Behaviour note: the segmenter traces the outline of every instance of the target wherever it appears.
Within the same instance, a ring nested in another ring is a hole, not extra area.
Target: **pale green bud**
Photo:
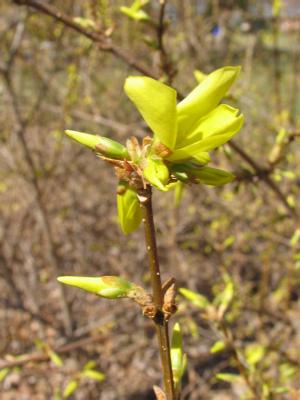
[[[135,289],[135,285],[121,277],[115,276],[90,277],[70,276],[62,276],[57,278],[59,282],[82,289],[88,292],[93,293],[102,297],[110,299],[115,299],[125,297],[127,297],[131,290]]]
[[[180,387],[181,380],[186,368],[187,363],[186,356],[183,352],[182,337],[181,331],[179,323],[176,323],[173,328],[173,331],[171,343],[171,360],[173,375],[174,384],[176,388]]]
[[[106,137],[79,132],[71,130],[66,130],[65,133],[71,138],[76,141],[107,157],[116,159],[120,159],[129,158],[128,152],[125,146],[124,146],[118,142]]]
[[[122,230],[126,235],[136,230],[139,226],[141,222],[142,218],[142,214],[140,204],[135,190],[129,187],[128,182],[120,182],[118,186],[117,197],[118,219],[120,225]]]

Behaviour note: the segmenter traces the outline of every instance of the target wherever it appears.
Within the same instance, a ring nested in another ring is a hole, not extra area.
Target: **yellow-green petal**
[[[211,136],[208,131],[203,138],[198,141],[181,148],[175,150],[168,160],[173,161],[177,161],[186,160],[194,157],[196,158],[198,153],[207,152],[215,148],[220,146],[230,140],[241,128],[243,124],[244,120],[243,114],[229,121],[230,123],[225,131],[220,130],[216,130]]]
[[[232,129],[236,122],[239,112],[239,110],[230,106],[225,104],[221,104],[215,108],[209,113],[200,119],[194,127],[194,129],[187,133],[187,135],[181,141],[176,143],[176,148],[181,148],[199,141],[204,138],[210,136],[222,134]]]
[[[148,77],[130,77],[126,79],[124,89],[129,98],[135,105],[146,122],[154,133],[154,138],[157,139],[170,149],[172,150],[175,144],[177,132],[176,109],[176,91],[170,87],[158,81]]]
[[[239,74],[240,70],[240,67],[228,66],[219,69],[211,73],[183,100],[177,105],[178,125],[178,139],[181,140],[189,131],[193,129],[198,120],[216,107],[227,92]]]
[[[142,215],[137,193],[127,185],[124,189],[123,193],[117,195],[118,220],[122,230],[126,235],[134,231],[138,228],[140,224],[142,219]]]

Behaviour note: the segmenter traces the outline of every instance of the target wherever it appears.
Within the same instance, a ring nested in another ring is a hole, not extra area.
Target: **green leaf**
[[[0,382],[2,382],[11,371],[9,368],[2,368],[0,371]]]
[[[61,367],[63,364],[63,362],[60,356],[55,352],[51,350],[48,350],[47,352],[50,358],[53,363],[54,364],[58,367]]]
[[[266,351],[265,347],[259,344],[255,343],[247,346],[245,353],[246,360],[248,364],[253,366],[260,362],[264,356]]]
[[[272,13],[273,17],[279,17],[280,13],[281,10],[283,6],[282,1],[283,0],[273,0],[272,9]]]
[[[64,390],[63,394],[63,398],[68,398],[74,393],[78,386],[78,381],[76,380],[73,380],[69,381]]]
[[[297,372],[297,368],[293,365],[287,362],[284,362],[286,363],[282,363],[279,367],[280,377],[281,382],[284,383],[288,381],[292,378],[294,377]]]
[[[121,6],[120,9],[121,12],[125,15],[131,18],[136,21],[148,21],[151,19],[149,15],[143,10],[141,10],[135,11],[130,8],[125,6]]]
[[[137,286],[132,283],[128,281],[123,278],[116,276],[89,277],[70,276],[63,276],[56,278],[59,282],[82,289],[88,292],[93,293],[105,298],[112,299],[127,297],[130,292]]]
[[[240,67],[227,66],[219,69],[210,74],[183,100],[177,105],[178,119],[178,132],[179,140],[185,137],[193,128],[196,123],[204,116],[214,109],[225,95],[233,83],[240,73]]]
[[[164,162],[160,160],[156,160],[149,158],[145,161],[147,162],[146,166],[143,170],[143,175],[148,181],[150,183],[157,188],[162,191],[167,191],[166,185],[167,185],[169,178],[169,171]]]
[[[81,376],[82,376],[89,379],[95,380],[99,382],[101,382],[105,379],[105,375],[102,373],[98,371],[90,369],[88,369],[81,372]]]
[[[222,351],[226,348],[226,344],[223,341],[219,340],[217,341],[216,341],[210,349],[210,353],[213,353],[211,354],[217,353]]]
[[[92,360],[90,360],[84,365],[83,369],[85,370],[89,369],[93,369],[95,368],[97,364],[96,361]]]
[[[124,234],[128,234],[133,232],[139,227],[142,220],[142,214],[140,204],[137,195],[136,191],[129,187],[127,183],[121,183],[122,187],[122,190],[118,190],[117,198],[118,218],[119,223]]]
[[[180,288],[179,291],[182,295],[193,303],[193,304],[202,309],[205,309],[208,305],[209,307],[210,303],[208,299],[204,296],[198,293],[197,293],[185,288]]]
[[[241,379],[240,375],[228,373],[218,373],[217,375],[216,373],[216,378],[223,381],[231,383],[235,383],[236,382],[241,381],[242,377]]]
[[[235,289],[233,280],[231,278],[228,274],[224,273],[223,275],[223,279],[225,283],[225,287],[224,288],[215,298],[213,302],[216,305],[221,307],[225,310],[228,307],[232,300],[234,296]]]
[[[145,11],[141,10],[141,6],[142,7],[148,3],[148,0],[135,0],[131,6],[129,7],[124,6],[120,7],[120,11],[124,14],[133,19],[137,21],[146,21],[151,20],[149,16]]]
[[[129,98],[135,105],[146,122],[153,131],[155,140],[157,140],[161,142],[172,151],[175,145],[177,131],[176,112],[176,91],[170,87],[158,81],[148,77],[136,77],[130,77],[126,79],[124,89]]]
[[[300,230],[299,228],[294,231],[293,235],[290,240],[290,245],[294,247],[296,247],[298,245],[300,238]]]

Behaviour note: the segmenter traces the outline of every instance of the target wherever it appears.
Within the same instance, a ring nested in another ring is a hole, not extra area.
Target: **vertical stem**
[[[154,319],[158,339],[160,355],[163,372],[163,376],[164,384],[167,400],[175,400],[175,394],[174,390],[173,377],[170,354],[170,345],[168,327],[168,323],[165,319],[162,311],[163,303],[163,295],[158,257],[154,223],[152,205],[152,191],[149,185],[146,189],[139,192],[139,199],[142,211],[145,234],[145,240],[147,248],[153,298],[154,305],[158,311]]]

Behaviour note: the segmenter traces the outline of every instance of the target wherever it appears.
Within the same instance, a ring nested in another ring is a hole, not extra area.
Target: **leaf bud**
[[[73,276],[62,276],[57,278],[58,281],[65,284],[76,287],[105,298],[112,299],[127,297],[131,290],[135,289],[135,285],[121,277],[115,276],[89,277]]]
[[[128,152],[125,146],[124,146],[118,142],[106,137],[79,132],[71,130],[66,130],[65,132],[70,138],[103,155],[110,158],[119,159],[129,158]]]

